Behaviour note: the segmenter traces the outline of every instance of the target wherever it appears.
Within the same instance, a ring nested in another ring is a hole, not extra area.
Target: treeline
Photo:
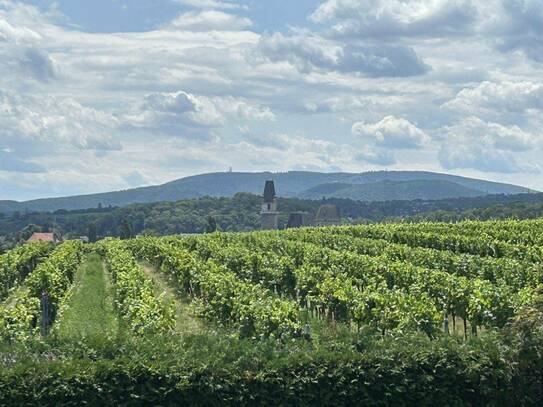
[[[442,210],[413,216],[412,219],[416,221],[421,220],[447,222],[456,222],[464,220],[480,220],[521,219],[531,219],[543,217],[543,203],[532,204],[528,203],[514,203],[506,205],[502,204],[483,208],[477,208],[466,210],[452,210],[448,211]]]
[[[35,231],[45,231],[54,232],[67,238],[86,236],[99,238],[108,237],[129,237],[141,234],[159,235],[203,233],[217,229],[224,231],[246,231],[258,229],[260,225],[259,213],[261,201],[259,196],[246,193],[239,193],[231,198],[215,198],[207,197],[170,202],[161,202],[146,204],[136,204],[121,208],[101,206],[85,210],[24,213],[0,214],[0,252],[26,239]],[[432,201],[417,200],[405,201],[364,202],[347,199],[304,200],[293,198],[279,198],[279,208],[281,212],[279,222],[280,228],[285,228],[290,212],[305,212],[307,222],[311,224],[320,205],[325,204],[338,205],[345,223],[377,222],[389,219],[401,219],[451,221],[471,219],[535,218],[543,215],[543,194],[521,194],[517,195],[493,195],[471,198],[461,198]]]

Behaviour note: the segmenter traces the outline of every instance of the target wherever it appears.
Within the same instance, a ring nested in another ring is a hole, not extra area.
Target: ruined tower
[[[277,210],[277,201],[274,183],[274,181],[266,181],[264,190],[262,207],[261,212],[261,230],[274,230],[278,229],[278,217],[279,213]]]

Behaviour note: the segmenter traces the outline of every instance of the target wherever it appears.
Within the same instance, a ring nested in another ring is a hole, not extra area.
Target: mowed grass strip
[[[118,331],[118,320],[114,305],[114,294],[109,275],[106,271],[101,258],[96,254],[90,254],[85,259],[77,274],[75,291],[70,299],[66,310],[58,327],[59,336],[74,338],[115,336]]]
[[[153,281],[155,289],[155,295],[163,295],[166,302],[174,304],[176,312],[176,325],[175,327],[176,331],[182,334],[197,334],[202,333],[207,330],[203,322],[191,314],[190,308],[188,300],[184,294],[178,292],[171,287],[167,281],[167,277],[158,271],[151,265],[143,261],[140,265],[148,277]]]

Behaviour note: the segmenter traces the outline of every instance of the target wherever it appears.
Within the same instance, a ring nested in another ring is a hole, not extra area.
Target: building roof
[[[264,196],[264,202],[272,202],[276,198],[276,194],[274,185],[274,181],[266,181],[265,186],[264,193],[263,198]]]
[[[326,204],[328,205],[323,205],[319,208],[316,216],[316,220],[319,221],[340,221],[341,219],[339,210],[337,206],[336,205],[332,205]]]
[[[50,242],[55,242],[55,238],[53,233],[35,233],[26,241],[29,242],[41,241]]]

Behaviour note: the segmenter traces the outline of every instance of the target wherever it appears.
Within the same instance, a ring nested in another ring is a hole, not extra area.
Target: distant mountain
[[[307,190],[299,194],[300,198],[308,199],[333,198],[342,198],[365,201],[416,200],[414,199],[433,200],[462,197],[474,197],[483,195],[480,190],[469,188],[453,182],[441,180],[424,180],[402,181],[393,181],[385,180],[377,182],[364,184],[354,184],[334,183],[322,184]]]
[[[326,173],[293,171],[282,173],[261,172],[257,173],[211,173],[188,177],[160,185],[106,193],[57,198],[48,198],[22,202],[0,201],[0,212],[29,211],[54,211],[60,209],[70,210],[92,208],[99,205],[123,207],[135,203],[146,203],[164,201],[170,201],[207,196],[216,197],[230,197],[239,192],[261,194],[266,180],[274,179],[279,197],[309,197],[319,199],[323,196],[321,191],[326,191],[325,196],[358,199],[369,201],[424,199],[442,199],[447,198],[481,196],[489,194],[514,194],[534,192],[524,187],[438,173],[415,171],[383,171],[359,173]],[[329,192],[337,187],[337,192]]]

